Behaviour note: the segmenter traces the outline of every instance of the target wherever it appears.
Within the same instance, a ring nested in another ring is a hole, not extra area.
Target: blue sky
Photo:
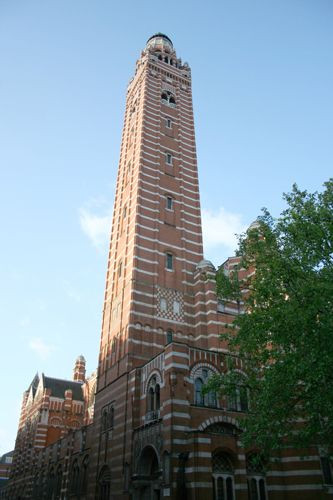
[[[82,353],[87,359],[89,372],[94,369],[97,362],[110,216],[112,208],[127,83],[133,73],[135,62],[148,37],[158,31],[165,32],[172,40],[179,56],[192,66],[194,107],[202,205],[204,213],[205,254],[218,265],[235,249],[234,233],[249,225],[266,205],[275,216],[283,209],[282,192],[290,190],[293,183],[311,191],[318,190],[332,174],[333,90],[333,4],[331,0],[234,0],[161,2],[64,0],[0,0],[0,188],[1,246],[0,287],[1,369],[0,454],[13,448],[22,393],[37,371],[64,378],[71,377],[75,357]]]

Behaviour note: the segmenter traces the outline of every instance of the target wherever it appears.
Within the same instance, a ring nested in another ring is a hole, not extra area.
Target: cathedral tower
[[[130,493],[136,498],[154,498],[161,493],[164,484],[164,496],[171,496],[169,477],[150,477],[148,490],[139,478],[144,469],[159,468],[170,469],[172,462],[172,445],[163,451],[163,440],[183,439],[184,418],[189,419],[188,406],[193,388],[188,369],[193,360],[209,359],[219,365],[219,354],[202,354],[200,349],[223,349],[219,336],[223,324],[218,317],[213,265],[203,259],[200,205],[192,102],[191,69],[177,55],[170,39],[160,32],[149,39],[136,65],[135,75],[127,89],[126,107],[115,199],[104,304],[95,409],[96,449],[93,455],[96,459],[96,498],[107,498],[109,487],[117,498],[127,498]],[[182,457],[173,464],[182,470],[185,463],[186,451],[181,446],[177,453]],[[181,494],[183,481],[181,477],[176,494]],[[161,431],[162,420],[167,433]],[[211,370],[205,369],[206,376]]]
[[[112,380],[115,365],[125,358],[121,371],[138,365],[160,352],[180,323],[188,323],[191,305],[186,303],[186,294],[192,295],[193,287],[192,278],[196,265],[203,259],[199,193],[193,118],[190,68],[178,59],[171,40],[166,35],[158,34],[150,38],[136,65],[135,75],[128,87],[114,210],[105,296],[99,370],[99,390]]]

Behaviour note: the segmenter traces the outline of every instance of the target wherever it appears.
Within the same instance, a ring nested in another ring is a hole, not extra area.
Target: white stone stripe
[[[305,491],[310,490],[308,491],[319,490],[323,490],[323,485],[318,483],[319,484],[307,484],[287,485],[267,485],[267,490],[270,491]]]
[[[194,324],[188,323],[184,321],[178,321],[166,318],[158,317],[159,321],[164,323],[164,322],[176,325],[181,325],[190,327],[195,328],[202,325],[206,326],[211,325],[221,325],[222,323],[218,321],[211,320],[207,321],[200,321]],[[140,312],[133,310],[131,310],[131,312],[138,316],[147,318],[156,319],[156,316],[145,313]],[[201,338],[206,338],[209,336],[205,335],[202,335]],[[158,273],[154,273],[154,274],[159,275]]]
[[[136,340],[137,339],[128,338],[128,343],[132,343],[138,345],[142,345],[151,346],[159,348],[164,348],[165,346],[165,344],[159,344],[152,342],[148,342]],[[136,325],[132,325],[130,326],[134,326]]]
[[[166,364],[165,367],[165,371],[166,371],[172,368],[188,369],[188,365],[187,364],[177,363],[171,362],[173,363]]]
[[[165,356],[165,360],[169,358],[174,356],[181,357],[186,358],[184,359],[189,359],[189,354],[183,352],[173,351],[168,353]],[[170,401],[172,401],[171,399]]]
[[[319,456],[315,455],[311,455],[302,457],[298,456],[295,456],[283,457],[279,459],[279,462],[287,463],[291,462],[295,462],[314,461],[319,461]]]
[[[164,401],[162,407],[173,404],[171,405],[189,406],[190,404],[188,400],[176,399],[169,399]]]
[[[138,267],[133,267],[132,269],[137,272],[142,273],[153,276],[159,276],[159,273],[155,272],[146,271],[142,269],[136,268]]]
[[[143,189],[145,192],[149,192],[151,194],[159,196],[164,198],[165,195],[160,193],[153,192],[146,190],[141,187],[141,184],[151,186],[155,189],[158,188],[163,189],[163,186],[157,186],[156,183],[151,183],[143,179],[139,175],[140,186],[139,184],[139,189]],[[196,202],[196,203],[200,201],[199,196],[198,190],[197,192],[192,191],[188,189],[183,186],[182,189],[192,192],[198,195],[198,197],[197,198],[193,198],[184,194],[183,192],[171,191],[173,190],[168,189],[168,192],[177,196],[186,198],[187,199]]]
[[[164,247],[178,250],[195,255],[202,256],[202,252],[197,252],[190,250],[185,247],[181,247],[174,245],[171,244],[167,242],[164,242],[156,238],[149,238],[149,237],[138,234],[135,236],[139,237],[144,240],[154,242],[164,246]],[[187,243],[198,246],[202,247],[202,245],[198,243],[192,243],[194,242],[183,237],[180,239],[184,241]],[[201,280],[201,282],[205,282],[203,281]],[[207,280],[210,281],[212,280]]]
[[[308,469],[310,470],[301,470],[281,471],[269,471],[267,472],[267,476],[277,477],[284,476],[288,477],[301,476],[305,476],[316,475],[320,476],[322,475],[322,471],[317,469],[313,470]]]
[[[138,244],[134,244],[134,248],[138,248],[142,250],[146,251],[163,256],[165,256],[165,252],[163,252],[146,247]],[[190,265],[192,265],[196,266],[198,263],[178,256],[174,256],[174,258],[178,261],[186,263]]]
[[[181,206],[185,206],[190,209],[199,211],[200,214],[200,202],[199,197],[195,202],[199,205],[197,206],[191,205],[186,202],[182,200],[176,200],[176,204],[177,203]],[[164,194],[156,193],[144,188],[141,186],[139,186],[140,191],[144,193],[147,193],[154,196],[158,196],[160,198],[164,198]],[[160,204],[160,200],[150,200],[146,198],[143,199],[147,199],[145,200],[152,202],[150,203]],[[183,194],[179,194],[180,198],[182,195],[184,198],[191,199]],[[143,195],[139,194],[138,193],[138,198]],[[170,194],[172,193],[170,190]]]
[[[185,183],[190,185],[195,188],[199,189],[198,181],[194,183],[186,180],[182,177],[179,177],[175,176],[174,179],[176,181]],[[162,176],[166,175],[165,174],[162,170],[158,170],[155,168],[150,167],[147,165],[142,164],[142,168],[147,169]],[[152,176],[145,172],[141,169],[141,174],[147,176],[156,180],[160,179],[159,178],[158,176]],[[187,176],[189,175],[183,173],[183,175],[185,175],[193,180],[193,176]]]
[[[163,420],[167,420],[173,418],[173,417],[177,417],[186,419],[190,419],[191,418],[189,414],[182,412],[171,412],[163,416]]]

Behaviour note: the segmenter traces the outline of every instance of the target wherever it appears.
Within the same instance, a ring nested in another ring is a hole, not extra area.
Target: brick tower
[[[169,37],[159,33],[150,38],[136,65],[136,72],[128,87],[124,125],[117,182],[105,294],[95,410],[95,422],[98,439],[95,452],[97,473],[95,492],[96,498],[108,498],[109,488],[116,498],[160,498],[181,495],[185,483],[181,472],[173,478],[178,487],[171,488],[172,463],[182,472],[190,452],[181,445],[175,450],[171,443],[184,441],[183,433],[189,429],[189,403],[192,397],[193,385],[189,368],[193,361],[203,361],[197,369],[203,371],[203,378],[214,371],[206,367],[207,360],[220,365],[219,351],[223,350],[219,336],[222,323],[218,315],[214,281],[214,268],[210,262],[203,260],[201,219],[193,115],[190,67],[178,58]],[[216,353],[203,353],[203,349],[215,349]],[[216,406],[215,395],[210,406]]]

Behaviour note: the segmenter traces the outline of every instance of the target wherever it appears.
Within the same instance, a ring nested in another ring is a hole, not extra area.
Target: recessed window
[[[167,330],[166,335],[167,339],[166,337],[167,344],[171,343],[173,340],[173,334],[172,330]]]
[[[170,129],[172,128],[172,120],[168,118],[166,120],[166,127]]]
[[[123,210],[123,219],[125,219],[127,215],[127,207],[125,206]]]
[[[165,298],[161,298],[160,301],[160,307],[161,311],[166,311],[167,309],[167,302]]]
[[[118,266],[118,277],[121,277],[122,273],[122,262],[120,262]]]
[[[176,300],[174,300],[173,305],[173,313],[176,314],[180,314],[180,302]]]
[[[174,108],[176,105],[176,103],[174,95],[169,91],[164,90],[161,95],[161,99],[162,103],[169,106]]]
[[[168,165],[172,165],[172,154],[170,153],[166,153],[166,162]]]
[[[166,268],[169,270],[173,270],[173,255],[171,253],[167,253],[166,256]]]
[[[169,210],[173,210],[173,198],[171,196],[167,196],[166,201],[166,208]]]

